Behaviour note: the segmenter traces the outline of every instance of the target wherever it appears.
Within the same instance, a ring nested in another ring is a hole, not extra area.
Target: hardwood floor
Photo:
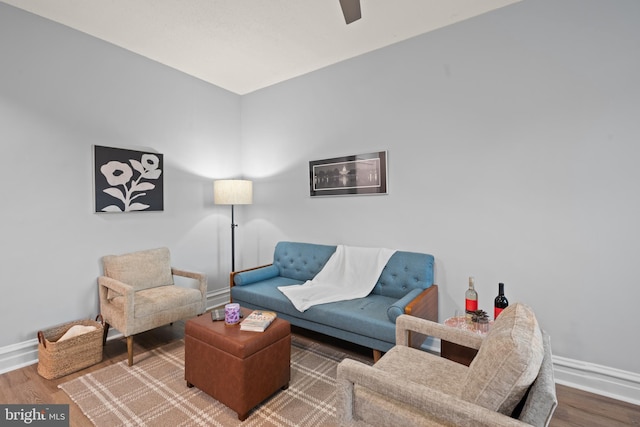
[[[36,364],[0,375],[0,404],[70,404],[70,427],[83,427],[92,425],[79,409],[57,385],[87,373],[126,359],[126,339],[116,339],[108,342],[105,347],[103,361],[91,367],[56,380],[46,380],[38,375]],[[574,426],[578,427],[599,426],[613,427],[618,426],[640,426],[640,406],[634,405],[557,384],[559,405],[550,424],[551,427],[563,427]],[[136,336],[134,340],[134,356],[184,337],[184,322],[177,322],[173,325],[162,327]],[[321,335],[294,328],[292,333],[306,336],[340,348],[341,350],[371,357],[370,350]]]
[[[96,365],[58,379],[46,380],[37,373],[37,364],[32,365],[0,375],[0,402],[6,404],[70,404],[69,415],[71,427],[89,427],[93,425],[90,421],[61,389],[57,386],[87,373],[127,359],[126,339],[122,338],[108,341],[104,348],[103,360]],[[177,322],[172,325],[159,328],[134,336],[134,363],[136,355],[169,343],[175,340],[183,338],[184,334],[184,322]]]
[[[606,427],[629,426],[640,426],[640,406],[635,405],[560,385],[556,386],[559,404],[550,423],[550,427],[585,426],[601,426]]]

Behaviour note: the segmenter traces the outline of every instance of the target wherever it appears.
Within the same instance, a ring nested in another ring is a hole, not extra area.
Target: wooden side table
[[[476,355],[478,350],[444,340],[441,340],[441,356],[448,359],[464,365],[469,366],[471,362]],[[475,333],[484,334],[487,333],[478,331],[474,324],[467,324],[464,315],[460,317],[454,317],[444,320],[445,325],[471,331]],[[490,327],[493,322],[489,322],[489,327]]]

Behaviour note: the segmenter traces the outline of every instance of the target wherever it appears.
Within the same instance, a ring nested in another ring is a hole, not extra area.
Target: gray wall
[[[0,213],[1,258],[0,347],[34,339],[37,330],[68,321],[97,315],[97,278],[101,270],[100,256],[160,246],[169,246],[176,266],[208,273],[210,290],[228,286],[230,234],[229,207],[213,205],[212,178],[230,177],[240,172],[240,97],[109,44],[0,3],[0,186],[2,209]],[[164,212],[113,214],[93,214],[92,166],[93,144],[159,152],[164,155]]]
[[[530,304],[551,336],[554,355],[640,373],[640,350],[634,312],[640,297],[636,259],[640,245],[640,203],[638,195],[640,143],[640,25],[640,2],[634,1],[526,1],[242,97],[244,173],[256,177],[255,202],[245,213],[251,218],[243,235],[245,264],[268,263],[275,241],[288,239],[321,243],[378,246],[432,253],[436,259],[436,281],[440,286],[441,320],[462,308],[468,276],[475,276],[481,307],[490,312],[499,282],[505,282],[508,299]],[[389,195],[310,199],[307,161],[388,149]]]
[[[229,207],[212,205],[212,179],[243,175],[255,179],[255,204],[238,209],[238,268],[270,262],[276,241],[285,240],[384,247],[433,253],[436,258],[436,280],[440,287],[441,320],[461,309],[468,276],[475,275],[481,307],[489,311],[499,281],[505,282],[508,299],[530,304],[552,337],[555,361],[622,372],[627,377],[640,374],[634,314],[640,295],[634,261],[640,242],[638,187],[640,76],[640,3],[636,1],[528,0],[241,97],[74,31],[0,3],[0,173],[3,296],[0,300],[0,350],[35,338],[37,329],[97,313],[96,279],[101,255],[164,245],[171,247],[175,265],[209,273],[209,290],[225,289],[229,264]],[[165,155],[165,212],[100,215],[92,212],[92,144],[157,151]],[[308,194],[308,161],[380,150],[389,150],[389,195],[311,199]]]

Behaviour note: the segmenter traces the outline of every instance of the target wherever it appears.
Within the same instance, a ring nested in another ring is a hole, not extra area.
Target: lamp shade
[[[214,203],[224,205],[233,205],[252,204],[252,181],[246,180],[216,180],[214,183]]]

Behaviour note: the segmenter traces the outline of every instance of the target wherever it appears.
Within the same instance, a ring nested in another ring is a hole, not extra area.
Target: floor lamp
[[[234,205],[252,204],[252,181],[246,180],[216,180],[214,183],[214,203],[222,205],[231,205],[231,246],[232,272],[235,271],[235,229],[237,226],[234,221]]]

